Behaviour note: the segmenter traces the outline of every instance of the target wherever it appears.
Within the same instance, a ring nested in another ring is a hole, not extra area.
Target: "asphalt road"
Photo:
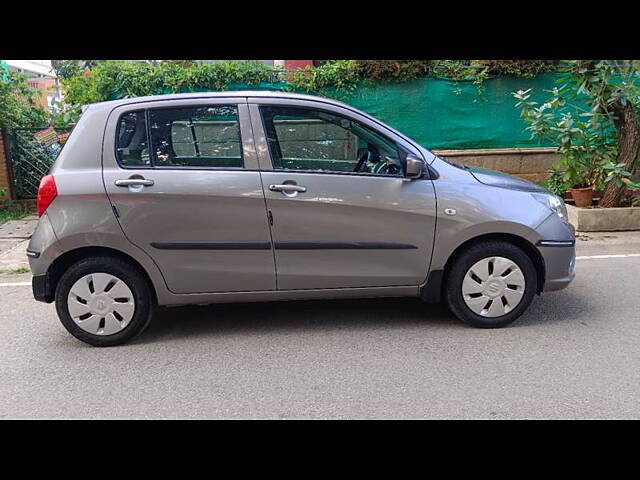
[[[126,346],[103,349],[90,347],[69,336],[57,319],[54,306],[33,301],[29,286],[0,286],[0,418],[514,418],[640,418],[640,256],[578,259],[576,281],[566,290],[536,297],[529,311],[512,327],[496,330],[477,330],[459,323],[445,308],[425,305],[414,299],[353,300],[243,304],[163,309],[144,334]],[[605,242],[601,245],[579,245],[579,255],[640,253],[640,244]],[[25,282],[30,277],[14,275],[0,282]]]

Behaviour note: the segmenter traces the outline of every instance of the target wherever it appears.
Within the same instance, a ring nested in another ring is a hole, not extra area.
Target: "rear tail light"
[[[57,189],[53,175],[45,175],[41,180],[39,187],[37,199],[37,204],[38,216],[42,216],[42,215],[57,196]]]

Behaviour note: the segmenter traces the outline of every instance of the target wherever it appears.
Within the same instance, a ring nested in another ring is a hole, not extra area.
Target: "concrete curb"
[[[569,222],[575,227],[577,231],[584,232],[630,231],[636,231],[640,230],[640,207],[591,208],[581,208],[567,204],[568,218]]]

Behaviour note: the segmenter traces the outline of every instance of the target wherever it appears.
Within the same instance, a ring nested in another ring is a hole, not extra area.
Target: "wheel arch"
[[[488,241],[504,241],[513,244],[523,250],[531,260],[536,270],[537,282],[536,289],[536,293],[540,294],[543,290],[546,276],[546,268],[544,260],[541,254],[535,246],[528,240],[521,236],[515,234],[499,232],[497,233],[489,233],[476,236],[465,241],[456,247],[449,256],[442,269],[431,271],[425,285],[422,289],[421,297],[426,301],[432,303],[441,301],[443,297],[443,290],[446,283],[446,276],[452,263],[466,250],[476,244]]]
[[[155,285],[145,268],[133,257],[119,250],[108,247],[100,246],[89,246],[87,247],[81,247],[67,251],[55,259],[49,267],[48,271],[49,295],[52,302],[53,300],[57,286],[61,277],[68,268],[75,263],[86,258],[99,257],[106,257],[117,258],[128,263],[138,270],[143,275],[147,282],[153,295],[153,300],[157,303],[158,297]]]

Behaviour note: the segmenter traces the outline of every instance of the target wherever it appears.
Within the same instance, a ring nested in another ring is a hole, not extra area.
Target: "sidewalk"
[[[578,256],[582,256],[608,254],[640,254],[640,231],[621,231],[617,232],[576,232],[576,251]]]
[[[6,273],[10,271],[18,269],[29,268],[28,260],[26,254],[26,250],[29,240],[35,229],[37,224],[38,216],[29,216],[19,220],[10,221],[0,226],[0,273]]]

